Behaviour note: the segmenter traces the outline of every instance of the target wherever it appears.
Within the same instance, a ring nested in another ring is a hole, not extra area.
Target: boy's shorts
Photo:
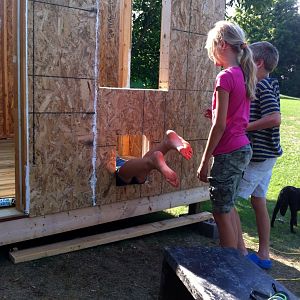
[[[133,177],[129,183],[125,183],[127,182],[123,181],[121,177],[119,177],[119,169],[124,165],[127,160],[123,158],[119,157],[117,157],[116,160],[116,173],[115,171],[116,177],[116,186],[123,186],[137,184],[143,184],[145,183],[147,179],[143,182],[139,182],[137,178],[135,177]]]
[[[252,154],[252,150],[249,144],[243,147],[230,153],[218,155],[214,157],[212,168],[210,174],[209,180],[210,184],[210,197],[212,204],[213,212],[228,213],[234,206],[238,188],[242,175],[248,164],[251,158]]]
[[[238,189],[238,196],[244,199],[248,199],[251,194],[252,196],[265,198],[267,192],[271,177],[273,168],[276,162],[277,158],[269,158],[262,162],[250,162],[245,171],[241,180],[240,185]]]

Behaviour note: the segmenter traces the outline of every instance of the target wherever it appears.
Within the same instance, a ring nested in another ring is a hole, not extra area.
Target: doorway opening
[[[4,0],[0,2],[0,57],[1,61],[0,66],[0,167],[0,221],[9,218],[24,216],[24,199],[22,195],[23,177],[24,145],[25,137],[22,131],[24,120],[21,116],[25,116],[23,107],[25,92],[25,44],[23,43],[25,39],[25,6],[24,1],[16,0]]]

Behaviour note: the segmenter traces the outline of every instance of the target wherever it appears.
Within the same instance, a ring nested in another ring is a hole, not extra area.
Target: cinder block
[[[212,217],[211,219],[204,221],[200,222],[198,226],[200,234],[205,236],[208,237],[215,239],[219,238],[219,235],[217,225]]]

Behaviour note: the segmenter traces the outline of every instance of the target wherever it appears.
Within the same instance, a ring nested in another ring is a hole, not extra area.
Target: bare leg
[[[179,187],[179,181],[176,173],[172,169],[168,167],[164,159],[163,153],[159,151],[156,151],[145,157],[146,155],[142,158],[138,159],[132,159],[126,162],[119,170],[118,176],[125,182],[130,183],[133,177],[136,177],[139,182],[144,182],[150,172],[155,169],[159,171],[164,177],[168,183],[175,187]]]
[[[264,198],[252,196],[251,199],[251,203],[255,212],[257,228],[259,240],[259,244],[258,257],[262,259],[269,259],[269,252],[270,230],[270,221],[269,216],[266,205],[266,199]]]
[[[236,231],[238,239],[238,243],[237,245],[238,249],[241,253],[243,255],[247,255],[248,253],[248,251],[245,245],[244,240],[242,234],[242,229],[239,215],[235,208],[234,209],[234,220],[236,224]]]
[[[218,227],[220,242],[221,247],[231,247],[236,249],[237,247],[237,237],[235,227],[233,224],[233,209],[228,213],[218,213],[214,212],[213,215]]]
[[[164,156],[168,151],[172,150],[176,150],[180,154],[187,160],[192,157],[192,149],[189,143],[181,137],[174,131],[168,130],[163,141],[158,145],[152,149],[147,152],[142,158],[132,159],[128,161],[119,169],[118,175],[125,183],[130,183],[133,177],[137,178],[139,182],[144,182],[148,175],[153,169],[157,169],[165,178],[172,186],[179,187],[179,181],[176,174],[173,170],[168,167],[165,161]]]
[[[144,156],[145,157],[151,156],[155,151],[160,151],[164,156],[168,151],[172,150],[175,150],[179,152],[185,159],[189,160],[192,156],[192,149],[189,143],[179,136],[176,132],[172,130],[171,130],[166,131],[166,132],[164,140],[158,145],[152,149],[147,152]]]

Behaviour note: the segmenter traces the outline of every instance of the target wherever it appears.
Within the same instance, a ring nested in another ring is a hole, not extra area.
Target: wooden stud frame
[[[120,37],[119,46],[119,82],[118,87],[128,87],[129,89],[130,83],[130,63],[132,36],[132,0],[120,0],[120,11],[124,13],[120,13],[120,24],[119,39]]]
[[[171,0],[162,0],[162,6],[161,31],[160,52],[160,56],[159,79],[159,89],[166,90],[168,90],[169,86],[169,47],[170,41],[171,19]]]
[[[25,105],[26,101],[25,97],[26,93],[25,62],[25,13],[26,1],[16,0],[3,0],[1,3],[1,18],[3,23],[1,37],[2,51],[1,60],[3,74],[2,79],[3,94],[4,98],[3,105],[3,110],[5,118],[4,125],[4,137],[14,137],[15,151],[15,188],[16,208],[22,212],[25,207],[25,192],[23,188],[25,185],[25,176],[24,163],[26,156],[26,120]],[[13,116],[13,136],[11,133],[12,129],[8,122],[9,109],[7,104],[9,97],[13,97],[14,101]],[[7,9],[10,4],[12,25],[11,26],[11,37],[9,42],[7,22],[8,22]],[[10,53],[7,52],[9,48]]]
[[[19,209],[25,209],[26,193],[25,189],[26,185],[25,181],[27,154],[27,123],[26,100],[26,33],[26,5],[25,1],[19,0],[19,42],[19,74],[18,83],[19,81],[18,106],[19,108],[18,113],[19,127],[15,134],[18,136],[18,151],[16,151],[16,161],[18,164],[16,172],[16,176],[18,184],[16,187],[16,191],[18,196],[18,200]]]

